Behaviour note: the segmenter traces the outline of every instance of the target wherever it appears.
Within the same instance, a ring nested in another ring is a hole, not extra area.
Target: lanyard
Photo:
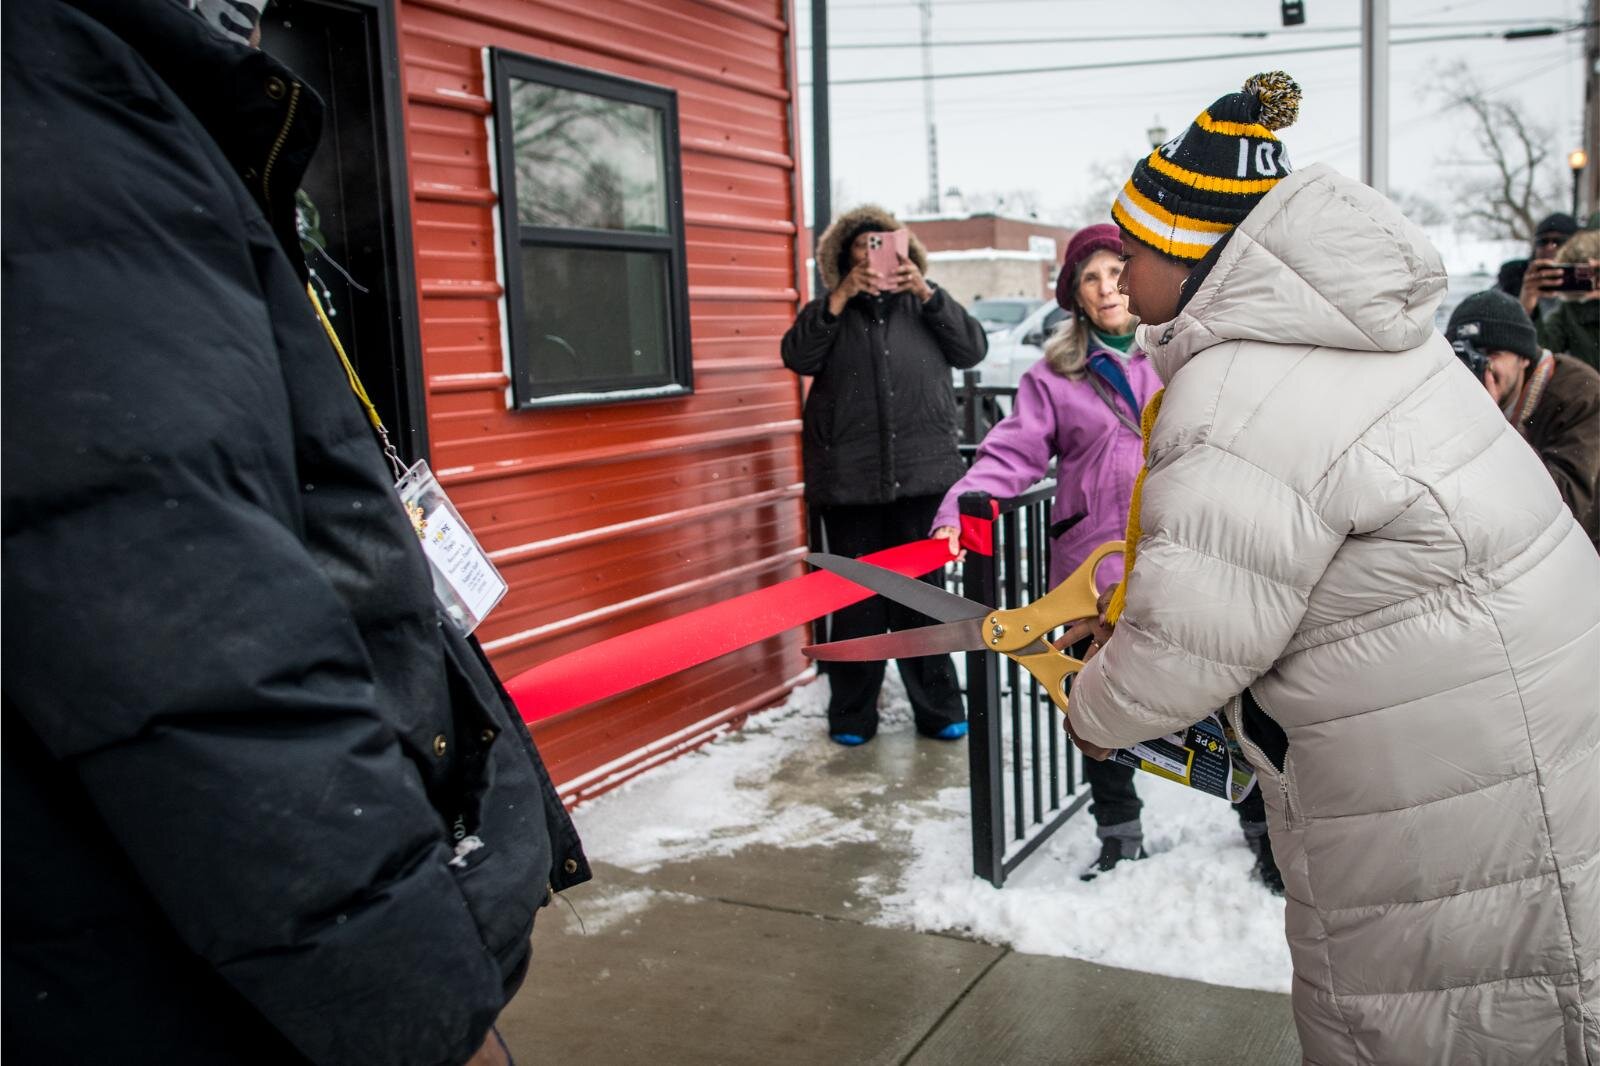
[[[313,287],[308,282],[307,292],[319,320],[327,336],[339,357],[351,389],[362,406],[379,439],[384,454],[391,466],[397,481],[405,474],[405,467],[391,441],[375,407],[357,374]]]

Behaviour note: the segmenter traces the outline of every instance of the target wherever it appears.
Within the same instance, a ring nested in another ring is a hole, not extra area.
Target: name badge
[[[435,595],[450,621],[465,635],[470,634],[507,593],[508,586],[438,482],[425,461],[419,461],[407,469],[395,485],[429,565]]]

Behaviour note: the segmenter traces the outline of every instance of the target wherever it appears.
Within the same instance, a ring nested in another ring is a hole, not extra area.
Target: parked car
[[[1045,300],[1020,298],[997,298],[977,299],[967,308],[968,312],[983,325],[986,332],[991,336],[1008,331],[1024,321],[1030,313],[1042,305]]]
[[[1025,371],[1042,356],[1045,341],[1051,331],[1067,314],[1053,300],[1040,303],[1016,324],[1003,332],[990,334],[988,354],[978,368],[981,385],[1014,388]],[[958,387],[962,381],[962,373],[956,370],[953,380]]]

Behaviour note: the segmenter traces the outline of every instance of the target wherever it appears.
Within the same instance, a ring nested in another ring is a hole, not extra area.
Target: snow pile
[[[1087,812],[1080,813],[1023,864],[1001,891],[972,877],[968,795],[964,773],[917,801],[895,802],[885,797],[886,783],[870,773],[840,775],[835,762],[850,755],[822,739],[826,681],[799,688],[786,705],[756,717],[742,730],[635,779],[574,812],[589,852],[598,859],[644,873],[664,863],[731,854],[756,843],[786,848],[823,848],[840,841],[875,841],[892,861],[893,876],[877,872],[857,879],[866,920],[876,925],[931,931],[954,931],[1030,953],[1080,958],[1129,969],[1269,991],[1288,991],[1291,970],[1283,930],[1283,904],[1251,877],[1252,860],[1230,805],[1146,774],[1138,775],[1149,858],[1085,884],[1077,877],[1100,850]],[[914,728],[896,672],[890,671],[881,704],[880,737]],[[625,894],[604,906],[629,914],[649,898]]]
[[[1292,972],[1284,932],[1283,903],[1252,878],[1253,861],[1230,805],[1147,774],[1140,774],[1136,784],[1146,805],[1142,815],[1149,859],[1124,865],[1088,884],[1077,878],[1100,852],[1087,811],[1079,814],[1020,866],[1001,891],[971,876],[968,795],[965,787],[946,788],[925,808],[910,813],[914,857],[898,888],[885,898],[881,923],[931,931],[957,930],[1028,953],[1072,957],[1117,967],[1240,987],[1287,993]]]

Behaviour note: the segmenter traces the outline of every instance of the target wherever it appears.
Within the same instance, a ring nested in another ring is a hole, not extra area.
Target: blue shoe
[[[968,736],[969,726],[966,720],[949,724],[931,735],[936,739],[945,740],[956,740]]]
[[[831,733],[830,738],[836,743],[848,747],[852,747],[859,746],[867,742],[867,738],[861,735],[846,733]]]

